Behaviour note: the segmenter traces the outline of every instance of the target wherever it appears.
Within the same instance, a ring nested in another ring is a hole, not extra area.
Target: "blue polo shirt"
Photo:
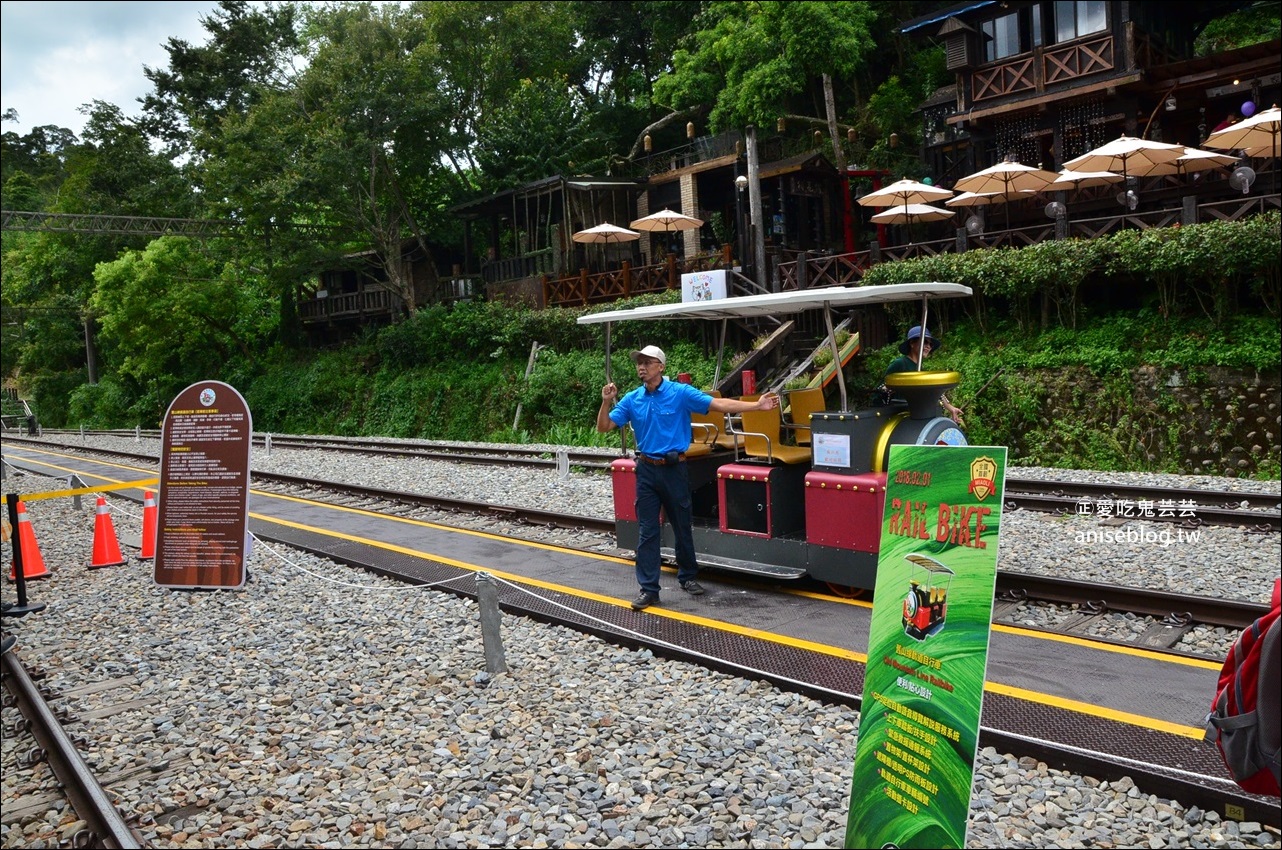
[[[644,384],[621,397],[609,414],[610,419],[618,426],[631,425],[635,434],[638,451],[646,455],[658,457],[670,452],[686,451],[691,441],[691,412],[705,413],[709,410],[712,397],[691,385],[670,380],[665,376],[654,391],[648,391]]]

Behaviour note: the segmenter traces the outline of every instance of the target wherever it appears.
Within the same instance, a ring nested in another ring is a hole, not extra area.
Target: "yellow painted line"
[[[250,516],[258,520],[398,553],[422,558],[473,572],[485,572],[519,584],[524,584],[620,607],[630,605],[616,597],[604,596],[579,589],[516,574],[507,573],[456,559],[358,536],[312,526],[251,512]],[[655,606],[645,610],[650,614],[819,653],[866,663],[867,655],[842,648],[799,639]],[[276,498],[377,518],[381,520],[460,533],[510,544],[564,553],[600,561],[631,566],[631,560],[529,541],[523,541],[490,533],[456,528],[402,517],[391,517],[362,509],[320,504],[311,500],[273,494],[263,494]]]
[[[1089,648],[1093,650],[1137,657],[1216,671],[1221,669],[1223,663],[1202,659],[1197,659],[1157,652],[1143,648],[1122,646],[1094,641],[1073,636],[1055,634],[1001,624],[992,624],[992,630]]]
[[[155,477],[126,482],[104,476],[72,469],[45,461],[25,457],[21,457],[24,462],[84,478],[95,478],[113,483],[108,485],[41,492],[21,495],[21,501],[32,502],[49,499],[91,494],[102,492],[144,488],[158,485],[159,479]],[[143,471],[136,468],[103,461],[91,461],[105,466],[132,471]],[[44,452],[52,456],[84,461],[89,459],[51,452]]]
[[[323,509],[356,514],[386,521],[450,532],[532,548],[567,553],[619,564],[633,565],[632,560],[554,545],[522,540],[492,533],[460,528],[411,518],[387,515],[364,509],[324,503],[311,499],[251,490],[255,494],[264,497],[319,507]],[[303,525],[261,514],[250,512],[250,517],[355,542],[364,543],[392,549],[406,554],[423,555],[422,551],[400,549],[390,544],[385,545],[370,539]],[[432,554],[433,559],[463,567],[492,571],[462,562],[455,563]]]
[[[1108,719],[1134,726],[1200,740],[1204,737],[1205,729],[1200,727],[1191,727],[1141,715],[1116,710],[1105,707],[1038,692],[986,681],[985,691],[1056,707],[1095,718]]]

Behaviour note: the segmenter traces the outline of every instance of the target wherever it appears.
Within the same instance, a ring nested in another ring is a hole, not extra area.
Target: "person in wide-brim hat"
[[[930,334],[929,330],[919,325],[910,328],[905,337],[898,347],[901,356],[892,361],[887,368],[886,375],[901,372],[920,371],[922,360],[933,352],[941,349],[941,344]],[[940,395],[940,402],[942,406],[955,423],[962,425],[962,410],[951,403],[946,395]]]
[[[914,347],[914,342],[920,339],[923,334],[923,330],[921,326],[915,326],[908,331],[903,343],[902,341],[898,348],[901,354],[911,356],[910,352]],[[927,353],[940,350],[942,346],[930,333],[927,328],[924,333],[928,348]],[[914,363],[918,362],[919,358],[914,357]]]

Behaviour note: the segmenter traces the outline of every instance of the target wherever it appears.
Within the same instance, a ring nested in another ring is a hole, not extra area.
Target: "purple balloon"
[[[1256,104],[1252,101],[1249,100],[1244,102],[1241,108],[1241,114],[1245,117],[1250,117],[1256,112]]]

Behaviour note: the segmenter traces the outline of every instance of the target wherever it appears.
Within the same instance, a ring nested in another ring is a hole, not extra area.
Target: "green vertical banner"
[[[869,645],[845,848],[962,848],[965,842],[986,671],[1006,467],[1006,447],[891,446]]]

